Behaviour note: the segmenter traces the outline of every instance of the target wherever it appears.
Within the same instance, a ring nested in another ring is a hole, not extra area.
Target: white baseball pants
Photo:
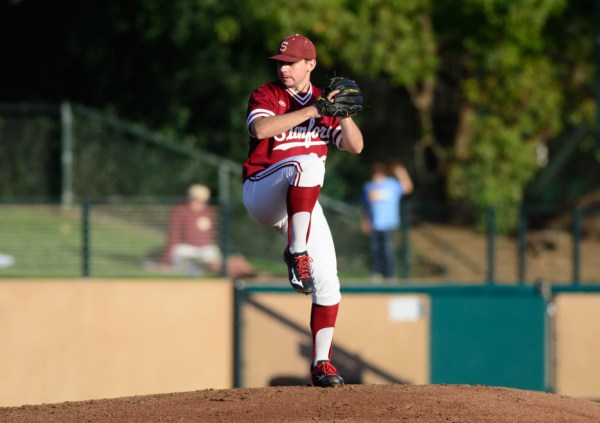
[[[323,185],[325,170],[325,166],[323,160],[314,154],[296,156],[283,160],[256,174],[245,181],[243,188],[243,202],[252,218],[263,225],[271,227],[287,240],[288,219],[286,199],[289,186],[310,187]],[[312,295],[312,301],[317,304],[326,306],[338,304],[341,298],[335,249],[330,229],[321,206],[317,200],[311,216],[311,227],[307,245],[308,254],[312,257],[311,272],[314,282],[315,289]]]

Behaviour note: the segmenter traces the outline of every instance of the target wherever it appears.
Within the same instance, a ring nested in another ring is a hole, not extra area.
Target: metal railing
[[[600,240],[595,229],[600,217],[600,210],[591,208],[557,209],[522,208],[518,228],[514,234],[504,235],[496,232],[493,218],[487,219],[487,228],[480,229],[470,222],[458,222],[469,214],[462,208],[454,208],[450,205],[423,205],[407,204],[404,208],[403,226],[397,237],[398,278],[386,281],[390,284],[403,284],[411,282],[477,284],[600,284]],[[36,277],[41,276],[86,277],[159,277],[171,274],[158,266],[153,266],[165,245],[169,212],[180,199],[108,199],[88,199],[69,205],[39,202],[21,203],[0,203],[0,253],[12,258],[12,262],[0,268],[0,276]],[[215,224],[214,237],[224,257],[239,254],[251,261],[261,273],[277,278],[285,276],[285,269],[280,260],[284,242],[276,233],[251,221],[240,201],[221,204],[215,201],[218,219]],[[370,275],[369,240],[360,231],[359,208],[348,205],[343,210],[324,205],[336,246],[340,275],[345,280],[368,280]],[[491,208],[487,213],[491,218],[497,211]],[[220,276],[226,276],[224,267]]]

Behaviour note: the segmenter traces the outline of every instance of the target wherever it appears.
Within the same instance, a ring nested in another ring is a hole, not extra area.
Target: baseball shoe
[[[317,366],[313,367],[311,373],[311,377],[313,386],[318,387],[334,387],[343,386],[344,384],[343,378],[338,374],[337,369],[327,360],[317,361]]]
[[[286,246],[284,253],[284,260],[288,267],[289,282],[298,293],[308,294],[312,293],[314,289],[313,279],[310,272],[310,263],[312,259],[307,252],[295,253],[291,254]]]

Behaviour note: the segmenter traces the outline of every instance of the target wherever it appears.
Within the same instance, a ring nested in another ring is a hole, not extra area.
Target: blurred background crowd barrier
[[[564,227],[528,227],[526,222],[540,215],[538,211],[523,214],[519,232],[503,236],[494,231],[493,219],[488,220],[490,227],[482,231],[472,225],[453,221],[452,216],[456,213],[451,206],[417,207],[406,205],[403,230],[398,235],[398,260],[401,268],[396,283],[414,282],[484,284],[535,284],[539,283],[578,284],[600,284],[600,242],[598,238],[589,236],[584,228],[599,220],[600,212],[596,210],[566,210],[559,214],[565,219]],[[45,203],[4,202],[0,204],[0,276],[41,277],[157,277],[176,274],[160,266],[167,239],[169,213],[177,202],[97,199],[68,205]],[[285,268],[279,260],[284,242],[278,235],[251,222],[240,202],[215,204],[218,218],[214,228],[214,237],[224,256],[241,255],[246,257],[263,277],[285,277]],[[368,241],[361,233],[357,209],[348,208],[347,214],[325,206],[337,245],[340,276],[346,280],[369,281]],[[489,210],[490,217],[497,211]]]
[[[0,276],[39,277],[160,277],[172,273],[157,265],[165,245],[169,212],[178,203],[184,200],[189,184],[201,183],[210,187],[213,194],[211,202],[218,211],[214,237],[225,257],[235,254],[244,255],[263,277],[286,277],[280,258],[283,242],[276,234],[250,221],[241,201],[241,164],[186,146],[185,141],[177,142],[83,106],[64,102],[60,105],[36,104],[0,105],[0,162]],[[600,207],[592,205],[573,208],[546,206],[476,210],[463,205],[416,203],[409,197],[403,204],[402,228],[397,237],[399,272],[397,282],[492,284],[574,283],[591,284],[600,282]],[[359,201],[350,204],[328,197],[326,186],[320,200],[328,217],[337,247],[340,275],[347,280],[366,281],[370,275],[368,239],[361,234]],[[498,232],[497,220],[514,215],[514,230]]]

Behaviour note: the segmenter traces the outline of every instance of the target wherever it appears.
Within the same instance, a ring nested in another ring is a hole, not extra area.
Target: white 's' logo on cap
[[[283,41],[280,46],[280,52],[282,52],[286,51],[288,43],[287,41]]]

